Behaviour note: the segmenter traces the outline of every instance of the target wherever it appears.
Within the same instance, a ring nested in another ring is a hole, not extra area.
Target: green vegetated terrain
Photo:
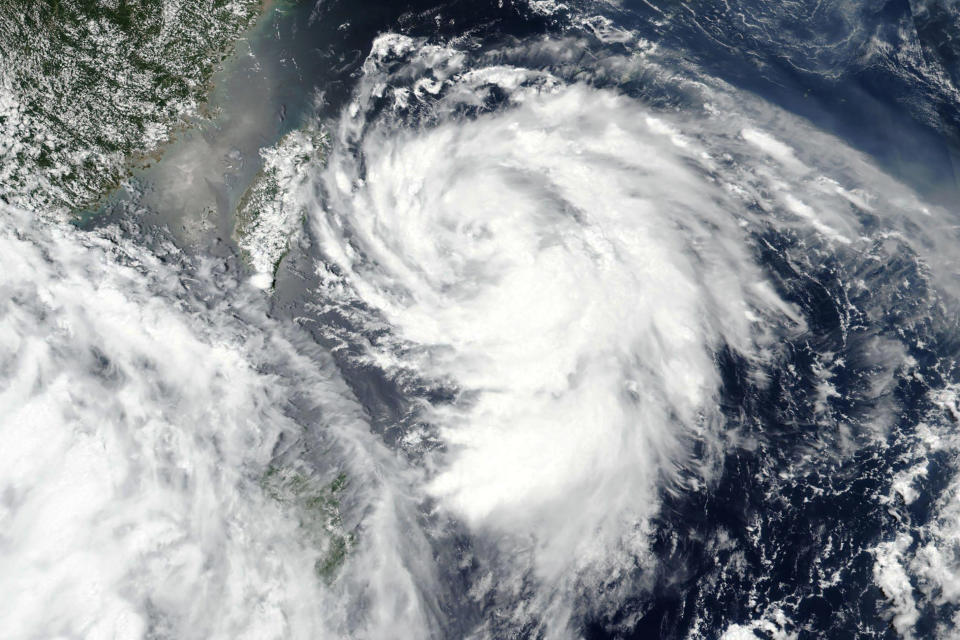
[[[309,182],[310,175],[322,166],[327,142],[326,134],[315,124],[309,124],[287,134],[276,145],[261,150],[263,167],[242,198],[236,213],[236,236],[244,258],[265,288],[272,285],[279,264],[286,253],[291,238],[303,218],[306,195],[300,192]]]
[[[261,479],[261,486],[268,495],[295,514],[308,544],[320,553],[314,565],[317,576],[328,582],[335,579],[349,552],[356,544],[355,534],[344,530],[340,513],[341,498],[348,482],[347,476],[341,472],[332,482],[324,483],[297,466],[274,464],[269,467]]]
[[[0,0],[0,201],[36,209],[70,210],[90,205],[120,182],[133,162],[144,158],[168,138],[173,128],[200,112],[208,93],[210,78],[239,35],[251,25],[262,9],[261,0]]]

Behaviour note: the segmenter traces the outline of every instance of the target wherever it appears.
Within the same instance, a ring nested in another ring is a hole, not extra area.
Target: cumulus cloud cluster
[[[254,290],[227,284],[219,291],[206,262],[192,268],[174,253],[162,260],[109,230],[87,234],[62,223],[38,221],[36,215],[5,207],[0,210],[0,433],[5,444],[0,452],[0,561],[6,569],[0,577],[0,635],[5,637],[164,638],[247,638],[384,637],[387,627],[413,638],[429,626],[416,589],[430,584],[430,575],[414,575],[403,560],[423,539],[405,534],[413,507],[401,492],[405,481],[382,444],[372,439],[360,410],[326,355],[267,320]],[[357,569],[331,584],[315,568],[327,555],[333,525],[355,529],[363,528],[347,559]],[[321,486],[340,473],[338,505],[319,490],[291,505],[267,482],[269,469],[280,469],[301,487]],[[335,520],[319,520],[302,510],[319,500],[340,511]]]

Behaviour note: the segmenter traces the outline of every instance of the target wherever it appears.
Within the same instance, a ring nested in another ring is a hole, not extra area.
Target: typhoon
[[[960,5],[950,0],[883,2],[558,2],[254,3],[167,1],[56,3],[50,19],[1,2],[0,129],[0,636],[14,638],[690,639],[960,638],[960,206]],[[109,52],[101,65],[53,63],[60,50]],[[129,58],[102,39],[141,44]],[[103,74],[95,84],[78,82],[76,73]]]

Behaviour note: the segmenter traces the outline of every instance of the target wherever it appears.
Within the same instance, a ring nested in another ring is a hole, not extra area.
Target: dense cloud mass
[[[174,269],[150,257],[133,258],[132,247],[33,220],[29,214],[4,208],[2,238],[3,300],[2,322],[4,447],[2,466],[4,538],[2,543],[4,616],[2,636],[11,637],[66,637],[115,638],[162,634],[180,637],[280,637],[293,630],[301,634],[316,594],[305,578],[293,525],[257,491],[255,469],[266,464],[278,435],[292,426],[279,409],[283,393],[250,365],[248,351],[264,348],[221,313],[203,314],[183,299],[185,288]]]
[[[931,155],[899,164],[864,141],[870,124],[818,117],[836,108],[829,95],[860,96],[865,114],[875,112],[877,65],[893,84],[917,72],[909,102],[882,105],[889,117],[950,141],[953,122],[936,114],[956,103],[949,47],[931,41],[946,3],[911,6],[918,52],[939,52],[922,71],[889,47],[910,37],[903,13],[849,2],[811,3],[791,18],[771,4],[664,7],[652,2],[598,7],[539,2],[464,10],[457,3],[373,19],[360,50],[338,4],[279,9],[301,30],[339,18],[327,51],[341,75],[312,91],[295,122],[247,158],[239,150],[220,162],[241,168],[221,185],[197,179],[177,192],[175,177],[192,167],[213,176],[202,154],[230,146],[207,130],[202,143],[184,142],[171,157],[185,160],[131,180],[100,222],[83,231],[44,212],[0,209],[0,523],[1,636],[121,638],[685,638],[954,637],[960,621],[957,324],[955,189]],[[211,222],[208,246],[183,241],[195,193],[208,189],[234,237]],[[791,103],[792,82],[818,105]],[[166,188],[178,212],[165,221],[162,209]],[[729,65],[752,55],[756,74]],[[234,112],[230,141],[245,135]],[[854,77],[860,88],[829,89]]]
[[[39,222],[26,212],[3,208],[0,241],[3,268],[2,353],[3,469],[2,473],[4,534],[0,551],[5,568],[0,587],[4,600],[4,637],[176,638],[306,638],[350,628],[323,577],[333,574],[329,553],[352,516],[335,501],[345,490],[367,504],[366,542],[387,537],[371,559],[354,561],[373,565],[351,589],[374,598],[385,610],[370,637],[378,637],[399,612],[388,608],[403,572],[394,558],[409,543],[392,540],[405,500],[391,498],[403,479],[390,476],[392,464],[365,435],[362,415],[332,371],[329,359],[308,345],[290,343],[263,315],[262,303],[230,279],[216,262],[201,264],[192,276],[176,250],[157,260],[114,233],[87,234],[55,222]],[[324,483],[338,469],[349,482],[335,482],[334,493]],[[379,494],[377,486],[388,479],[391,485]],[[232,291],[229,303],[218,286]]]

